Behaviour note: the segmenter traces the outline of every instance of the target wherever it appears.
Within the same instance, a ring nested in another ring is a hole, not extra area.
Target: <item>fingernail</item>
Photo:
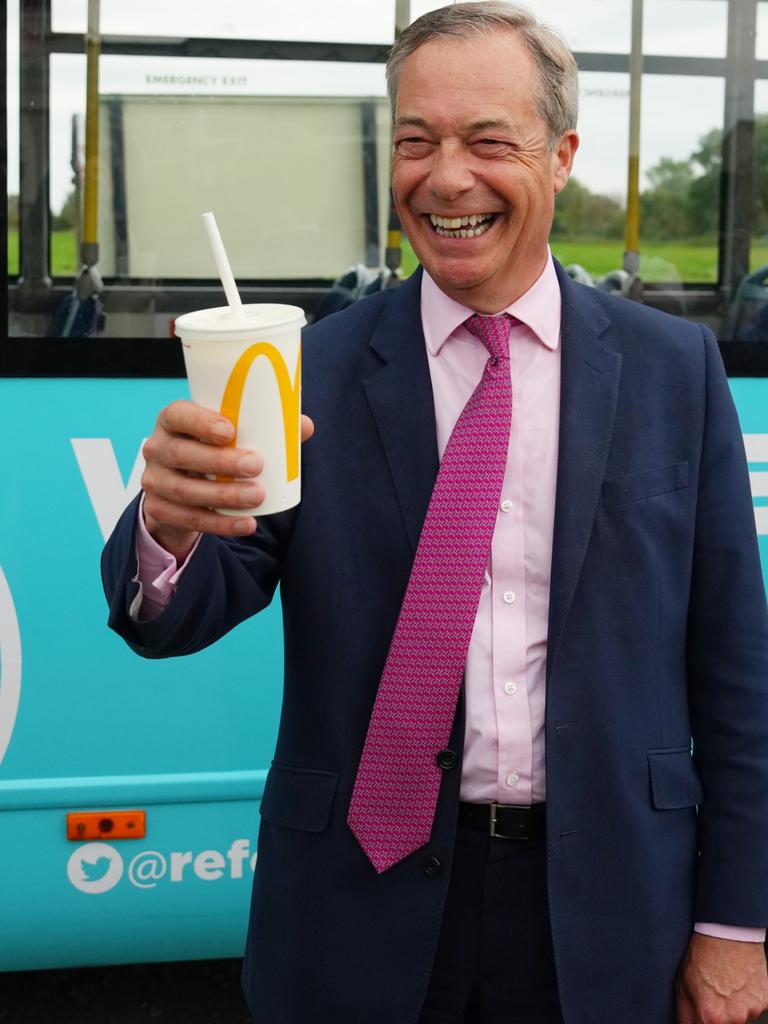
[[[236,533],[243,535],[248,535],[254,531],[255,522],[254,518],[248,518],[238,519],[234,524],[234,529]]]
[[[257,484],[242,487],[240,494],[241,499],[244,503],[255,504],[263,501],[264,493],[263,488]]]
[[[261,472],[263,465],[261,457],[255,453],[243,456],[238,465],[238,471],[245,475],[256,475]]]
[[[234,426],[228,421],[223,419],[213,423],[211,430],[215,437],[222,439],[231,439],[234,435]]]

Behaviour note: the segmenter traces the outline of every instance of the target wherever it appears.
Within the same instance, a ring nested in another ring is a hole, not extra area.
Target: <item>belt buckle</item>
[[[516,810],[526,811],[530,811],[531,805],[501,805],[494,803],[490,803],[490,836],[496,838],[529,840],[530,836],[526,827],[521,827],[521,831],[519,835],[512,836],[503,833],[497,832],[496,828],[497,820],[497,811],[499,807],[503,807],[514,814]]]

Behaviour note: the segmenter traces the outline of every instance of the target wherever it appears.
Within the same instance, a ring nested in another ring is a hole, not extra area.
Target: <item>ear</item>
[[[574,158],[580,142],[578,134],[574,129],[565,132],[556,145],[552,153],[553,163],[553,184],[555,193],[561,192],[567,183],[572,169]]]

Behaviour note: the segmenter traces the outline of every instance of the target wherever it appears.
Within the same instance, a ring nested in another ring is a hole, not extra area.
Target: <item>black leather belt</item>
[[[545,837],[545,803],[523,806],[491,804],[477,804],[462,802],[459,805],[458,824],[464,826],[481,830],[493,837],[507,839],[541,839]]]

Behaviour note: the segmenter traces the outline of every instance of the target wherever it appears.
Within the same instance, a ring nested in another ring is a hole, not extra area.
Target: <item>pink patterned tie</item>
[[[429,841],[442,775],[436,756],[448,743],[490,549],[504,475],[510,432],[512,397],[509,363],[509,336],[513,318],[504,314],[495,317],[474,315],[465,322],[466,328],[483,342],[490,354],[481,380],[461,413],[444,451],[370,721],[349,808],[348,824],[379,874]]]

